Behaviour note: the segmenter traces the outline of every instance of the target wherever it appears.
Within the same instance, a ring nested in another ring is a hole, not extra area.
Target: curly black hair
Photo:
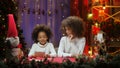
[[[68,17],[62,21],[61,29],[64,35],[66,35],[66,32],[65,27],[70,27],[72,30],[75,36],[79,38],[84,36],[85,28],[84,22],[80,17],[74,16],[70,16]]]
[[[37,37],[38,39],[38,33],[41,32],[45,32],[48,38],[47,42],[48,41],[49,43],[49,41],[52,36],[52,32],[48,26],[42,24],[41,26],[41,24],[37,24],[34,29],[32,33],[32,39],[36,44],[38,42]]]

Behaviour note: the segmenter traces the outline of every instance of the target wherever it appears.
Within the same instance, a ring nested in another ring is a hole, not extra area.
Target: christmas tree
[[[22,34],[23,32],[18,23],[17,22],[17,14],[18,10],[17,12],[18,8],[18,5],[17,7],[18,3],[15,1],[17,0],[1,0],[0,3],[0,7],[1,5],[0,10],[0,57],[1,59],[6,58],[12,56],[10,55],[11,53],[10,54],[11,50],[9,49],[11,49],[10,42],[6,42],[6,38],[8,29],[8,14],[13,14],[17,28],[17,30],[19,34],[18,34],[20,41],[21,46],[22,44],[22,50],[25,50],[25,46],[26,44],[24,40],[24,38]]]

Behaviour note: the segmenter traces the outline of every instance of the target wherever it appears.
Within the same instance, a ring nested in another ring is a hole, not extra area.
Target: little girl
[[[58,56],[61,57],[76,57],[82,54],[83,54],[83,52],[85,45],[86,41],[84,35],[83,36],[84,32],[84,23],[82,19],[78,17],[74,16],[71,16],[67,18],[62,21],[62,31],[63,31],[65,36],[61,38],[59,45],[58,52]]]
[[[56,53],[54,47],[52,43],[49,43],[49,39],[51,38],[52,33],[50,29],[51,28],[46,27],[48,26],[42,25],[37,25],[34,29],[32,34],[32,38],[34,42],[34,44],[33,44],[31,49],[28,55],[30,57],[55,57],[56,55]]]

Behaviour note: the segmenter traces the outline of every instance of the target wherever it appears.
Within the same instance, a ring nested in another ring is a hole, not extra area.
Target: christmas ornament
[[[8,29],[7,36],[6,40],[9,40],[10,41],[12,46],[15,47],[19,44],[19,39],[17,30],[16,25],[14,19],[13,14],[8,14]]]
[[[49,9],[48,12],[49,17],[52,13]]]
[[[44,16],[45,14],[45,10],[43,8],[42,13]]]

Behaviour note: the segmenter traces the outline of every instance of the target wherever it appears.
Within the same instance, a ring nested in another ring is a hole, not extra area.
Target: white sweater
[[[34,52],[45,52],[45,54],[48,54],[53,57],[56,56],[56,53],[52,43],[47,43],[44,45],[42,45],[38,43],[34,43],[32,46],[32,47],[28,55],[28,56],[32,56],[36,53]]]
[[[66,36],[61,38],[58,50],[58,56],[61,57],[67,57],[67,56],[71,57],[73,55],[78,54],[82,54],[84,49],[85,45],[86,42],[85,37],[80,38],[76,38],[71,40],[67,37]]]

